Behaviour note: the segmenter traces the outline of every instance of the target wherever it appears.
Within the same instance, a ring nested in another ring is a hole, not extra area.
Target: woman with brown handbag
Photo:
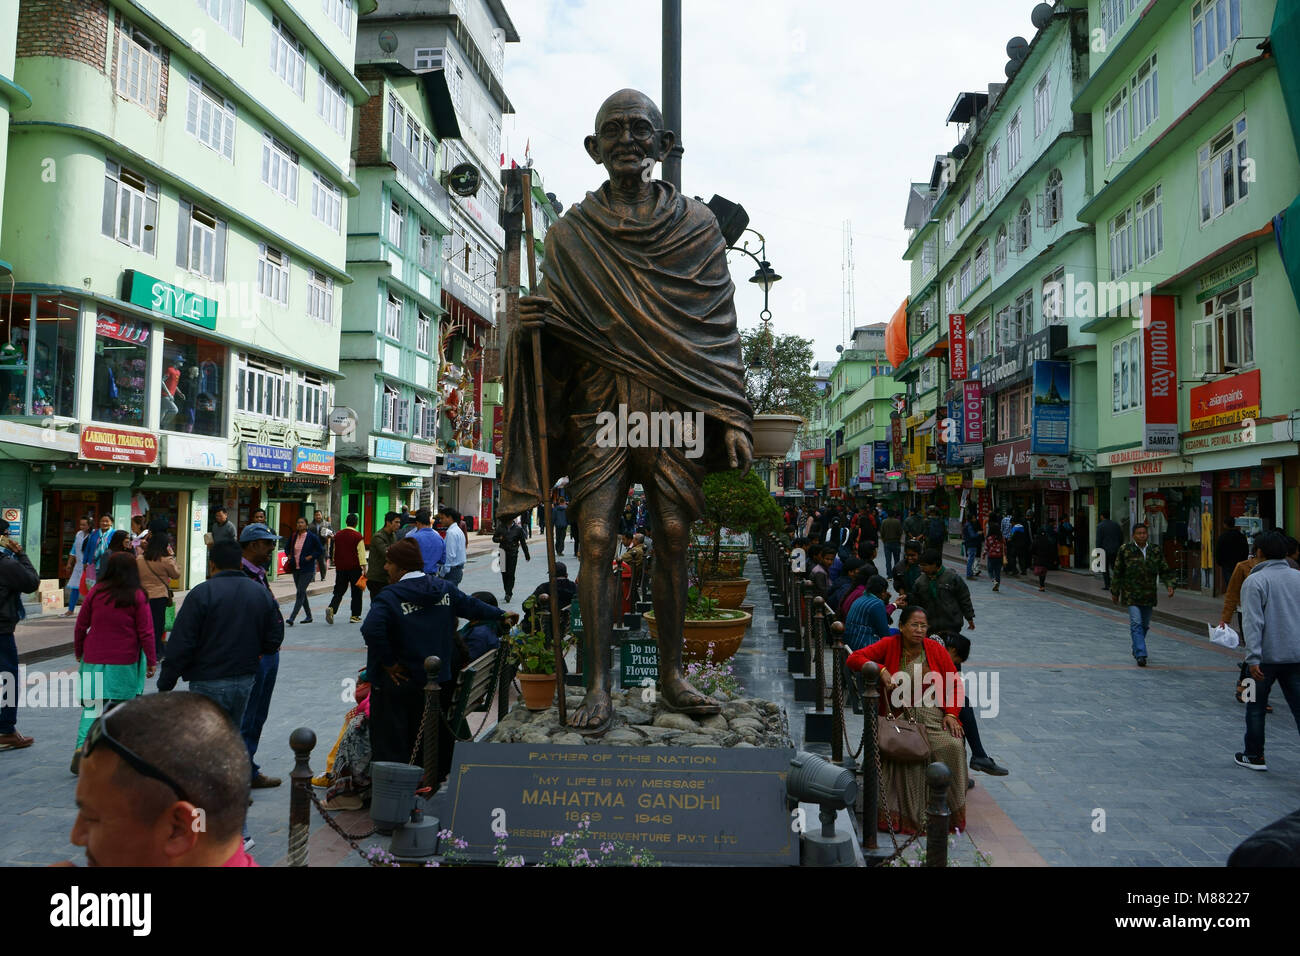
[[[964,701],[962,679],[943,643],[927,636],[927,619],[924,609],[912,604],[901,611],[898,635],[892,634],[851,654],[846,663],[851,670],[860,671],[869,660],[880,666],[880,718],[878,725],[881,765],[879,826],[903,833],[925,832],[928,797],[925,768],[933,761],[943,762],[952,774],[948,792],[951,830],[964,830],[967,777],[965,743],[959,715]]]

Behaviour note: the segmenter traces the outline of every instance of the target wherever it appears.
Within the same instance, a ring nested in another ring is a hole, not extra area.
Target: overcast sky
[[[683,0],[683,188],[707,201],[715,192],[746,206],[753,228],[765,234],[769,261],[783,278],[770,293],[774,330],[814,337],[817,358],[832,359],[842,338],[842,221],[852,222],[857,325],[887,320],[909,292],[903,220],[910,181],[928,180],[935,153],[946,153],[957,141],[958,128],[943,123],[958,93],[1004,81],[1005,43],[1016,34],[1032,40],[1031,0]],[[526,141],[545,186],[567,207],[606,178],[581,148],[602,99],[621,87],[638,88],[662,105],[660,68],[661,16],[659,0],[505,0],[522,42],[506,46],[506,87],[517,113],[504,119],[504,151],[522,164]],[[757,325],[762,293],[747,281],[756,267],[748,257],[732,253],[740,326]]]

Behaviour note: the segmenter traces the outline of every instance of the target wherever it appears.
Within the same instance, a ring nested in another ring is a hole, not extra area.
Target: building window
[[[949,277],[945,286],[945,298],[944,302],[945,306],[950,307],[955,306],[957,299],[957,276],[954,274]]]
[[[160,395],[160,429],[216,437],[226,435],[224,393],[226,358],[227,351],[225,346],[167,327],[163,331],[163,374]]]
[[[242,43],[243,35],[244,8],[245,0],[198,0],[198,5],[227,32]]]
[[[974,203],[976,208],[980,207],[983,203],[985,199],[985,176],[982,166],[976,173],[974,185]]]
[[[973,366],[992,354],[992,325],[989,319],[985,318],[974,327],[970,337],[970,361]]]
[[[337,232],[340,226],[342,199],[340,190],[326,180],[318,173],[313,173],[312,204],[312,215]]]
[[[1248,190],[1247,130],[1246,117],[1242,115],[1198,151],[1200,197],[1200,223],[1203,225],[1217,218],[1233,206],[1246,198]]]
[[[346,132],[347,110],[347,102],[345,92],[342,86],[330,76],[322,65],[318,74],[318,86],[317,109],[318,114],[339,136]]]
[[[1014,169],[1019,162],[1022,154],[1021,145],[1021,116],[1018,109],[1009,122],[1007,130],[1008,157],[1008,170]]]
[[[305,74],[305,49],[281,21],[273,18],[270,48],[270,68],[277,75],[301,98],[303,94]]]
[[[995,264],[997,271],[1002,272],[1007,267],[1008,259],[1008,234],[1005,224],[999,226],[995,239],[994,252]]]
[[[351,38],[354,12],[354,0],[322,0],[322,8],[327,16],[343,33],[345,37]]]
[[[962,265],[960,271],[960,302],[969,297],[971,290],[972,266],[972,262],[969,257]]]
[[[389,93],[387,116],[388,122],[388,133],[391,139],[400,141],[401,131],[405,122],[405,110],[396,94]]]
[[[308,316],[332,327],[334,286],[332,277],[311,269],[308,276]]]
[[[1049,74],[1043,75],[1034,88],[1035,138],[1047,130],[1052,114],[1052,99]]]
[[[954,210],[950,210],[944,220],[944,226],[945,244],[950,244],[954,241],[956,233],[956,219]]]
[[[401,303],[399,299],[391,294],[388,294],[386,302],[385,325],[385,335],[392,339],[400,341],[401,333]]]
[[[960,228],[964,229],[969,222],[972,214],[971,192],[968,188],[962,195],[959,201],[960,223]]]
[[[1000,183],[1001,171],[999,163],[1000,144],[995,139],[989,148],[987,156],[987,182],[988,196],[991,200],[1000,190]]]
[[[289,270],[290,264],[289,257],[280,251],[261,242],[259,246],[258,275],[259,292],[262,296],[287,306],[288,302]]]
[[[221,282],[225,279],[225,256],[227,236],[227,224],[208,211],[192,205],[189,201],[181,198],[177,248],[177,266],[214,281]]]
[[[437,144],[427,132],[424,136],[421,160],[421,164],[425,170],[431,174],[435,173],[436,169],[437,153]]]
[[[404,225],[404,217],[402,208],[398,202],[391,202],[387,232],[388,242],[399,250],[403,249]]]
[[[119,38],[116,89],[118,94],[140,105],[156,116],[159,112],[160,101],[162,57],[160,47],[139,31],[124,23],[118,33]]]
[[[233,161],[233,150],[235,131],[235,105],[203,82],[197,74],[191,74],[188,93],[186,130],[206,146]]]
[[[35,297],[29,294],[2,294],[0,298],[0,416],[48,416],[75,417],[77,413],[74,397],[77,372],[79,301],[71,298]]]
[[[102,233],[151,256],[156,253],[157,216],[159,193],[158,185],[111,160],[106,160],[106,173],[102,215]]]
[[[433,236],[426,226],[422,224],[419,227],[419,263],[421,267],[427,270],[432,270],[434,257],[433,254]]]
[[[416,48],[414,52],[414,69],[421,70],[442,69],[444,64],[443,48]]]
[[[289,420],[290,377],[288,372],[283,366],[252,356],[240,355],[236,362],[236,409],[241,413],[285,421]]]
[[[1133,137],[1137,139],[1159,116],[1158,92],[1158,81],[1156,61],[1156,53],[1153,52],[1147,61],[1140,66],[1130,81],[1133,128]]]
[[[1032,211],[1027,197],[1022,202],[1014,223],[1013,249],[1017,252],[1023,252],[1031,246]]]
[[[1042,313],[1044,325],[1062,324],[1064,320],[1065,270],[1061,267],[1044,277],[1042,289]]]
[[[1128,13],[1134,5],[1135,0],[1101,0],[1100,7],[1100,16],[1101,26],[1107,40],[1113,39],[1127,18]]]
[[[295,393],[295,419],[298,424],[307,425],[324,429],[327,425],[329,402],[329,386],[317,375],[299,372],[296,376]]]
[[[1103,123],[1106,164],[1110,166],[1123,152],[1130,143],[1130,124],[1128,90],[1126,85],[1120,89],[1103,110]]]
[[[296,204],[298,189],[299,157],[297,153],[269,134],[264,134],[261,176],[261,181],[292,203]]]
[[[922,247],[922,273],[923,277],[930,275],[934,270],[937,264],[937,243],[932,240],[927,240]]]
[[[430,340],[431,320],[423,311],[419,311],[417,321],[416,350],[422,353],[428,353]]]
[[[1157,256],[1163,249],[1163,231],[1161,185],[1156,185],[1135,202],[1135,257],[1138,266]]]
[[[999,441],[1012,440],[1029,433],[1031,418],[1031,407],[1032,391],[1028,386],[1001,391],[997,396],[997,424]]]
[[[412,432],[413,437],[417,437],[429,440],[436,438],[437,424],[436,410],[434,405],[423,397],[415,396],[415,411]]]
[[[1143,403],[1141,384],[1142,367],[1141,340],[1140,332],[1135,332],[1112,346],[1112,412],[1118,413],[1141,407]]]
[[[1256,364],[1253,343],[1253,281],[1247,281],[1203,303],[1203,316],[1193,323],[1193,375],[1226,373]]]
[[[974,280],[976,287],[989,277],[989,243],[986,238],[977,248],[974,258]]]
[[[1241,35],[1241,0],[1203,0],[1193,4],[1191,13],[1194,57],[1194,74],[1198,76],[1219,56],[1227,51],[1232,41]]]
[[[98,314],[96,325],[94,372],[92,390],[92,420],[109,424],[143,427],[147,420],[147,382],[148,378],[150,325],[129,320],[103,309]]]
[[[924,362],[920,369],[918,377],[918,394],[928,391],[937,387],[937,381],[936,362],[933,360]]]
[[[1059,169],[1054,169],[1049,172],[1044,197],[1044,225],[1049,228],[1056,225],[1062,220],[1064,210],[1063,179]]]
[[[402,396],[400,390],[393,386],[385,384],[383,388],[383,399],[381,403],[381,430],[397,433],[405,433],[407,427],[408,411],[408,402]]]
[[[1109,241],[1111,276],[1115,280],[1133,269],[1132,243],[1132,232],[1133,218],[1131,209],[1125,208],[1109,223]]]
[[[1014,302],[1012,310],[1012,319],[1017,331],[1017,340],[1029,335],[1034,331],[1033,318],[1033,304],[1036,297],[1033,289],[1027,289]]]

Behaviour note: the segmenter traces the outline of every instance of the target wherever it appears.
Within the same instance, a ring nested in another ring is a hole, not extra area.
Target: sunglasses
[[[82,758],[87,759],[101,742],[113,751],[139,774],[160,781],[172,789],[183,802],[195,802],[186,794],[185,790],[168,775],[142,758],[112,736],[107,727],[107,718],[114,712],[115,708],[98,718],[89,730],[82,749]]]

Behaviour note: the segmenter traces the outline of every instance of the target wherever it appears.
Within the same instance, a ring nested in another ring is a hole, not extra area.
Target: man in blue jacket
[[[448,581],[425,573],[425,559],[416,541],[406,538],[389,547],[385,566],[391,582],[373,601],[360,630],[368,648],[367,671],[371,684],[369,731],[373,761],[409,762],[416,744],[424,708],[425,658],[436,655],[441,662],[438,680],[443,690],[442,701],[448,705],[456,674],[469,661],[463,640],[457,641],[457,617],[478,621],[504,620],[509,626],[517,622],[519,617],[464,594]],[[449,773],[453,740],[444,721],[439,721],[439,782]]]

